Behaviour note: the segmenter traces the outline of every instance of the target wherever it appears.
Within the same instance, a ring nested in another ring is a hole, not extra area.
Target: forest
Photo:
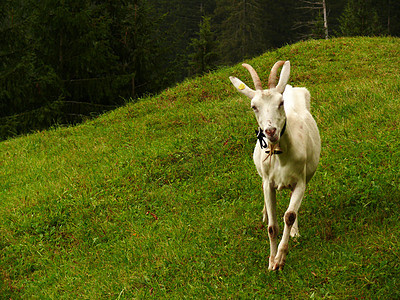
[[[172,0],[96,0],[41,0],[3,0],[0,4],[0,55],[1,59],[0,78],[0,140],[56,125],[76,123],[149,94],[154,94],[187,78],[201,74],[254,57],[269,50],[306,39],[320,39],[344,36],[400,36],[400,2],[392,0],[232,0],[206,0],[202,1]]]

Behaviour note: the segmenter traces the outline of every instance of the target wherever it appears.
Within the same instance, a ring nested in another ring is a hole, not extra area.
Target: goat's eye
[[[257,107],[254,105],[252,105],[251,108],[255,111],[257,111]]]

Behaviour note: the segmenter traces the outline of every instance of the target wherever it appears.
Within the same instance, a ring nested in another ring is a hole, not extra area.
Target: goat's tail
[[[305,92],[305,106],[308,111],[312,110],[311,109],[310,104],[311,95],[309,91],[305,88],[303,88]]]

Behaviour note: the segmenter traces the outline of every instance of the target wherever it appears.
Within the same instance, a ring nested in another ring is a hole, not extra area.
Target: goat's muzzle
[[[276,143],[274,142],[278,141],[278,135],[276,133],[276,128],[272,127],[270,128],[265,129],[265,132],[266,136],[270,142],[271,141],[272,143]]]

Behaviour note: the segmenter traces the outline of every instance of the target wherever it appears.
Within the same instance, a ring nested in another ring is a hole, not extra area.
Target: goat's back
[[[291,86],[287,85],[283,95],[285,112],[287,116],[291,120],[292,130],[296,131],[296,128],[305,128],[306,135],[292,133],[295,140],[299,136],[303,136],[303,140],[297,140],[293,143],[296,144],[296,151],[306,153],[306,183],[310,180],[314,173],[318,165],[321,147],[321,143],[318,128],[316,123],[310,112],[310,100],[311,96],[309,92],[306,88],[294,88]]]
[[[300,114],[305,110],[310,111],[310,96],[311,98],[309,91],[305,88],[293,88],[292,86],[288,85],[287,85],[283,94],[284,103],[285,111],[287,114],[293,112]]]

